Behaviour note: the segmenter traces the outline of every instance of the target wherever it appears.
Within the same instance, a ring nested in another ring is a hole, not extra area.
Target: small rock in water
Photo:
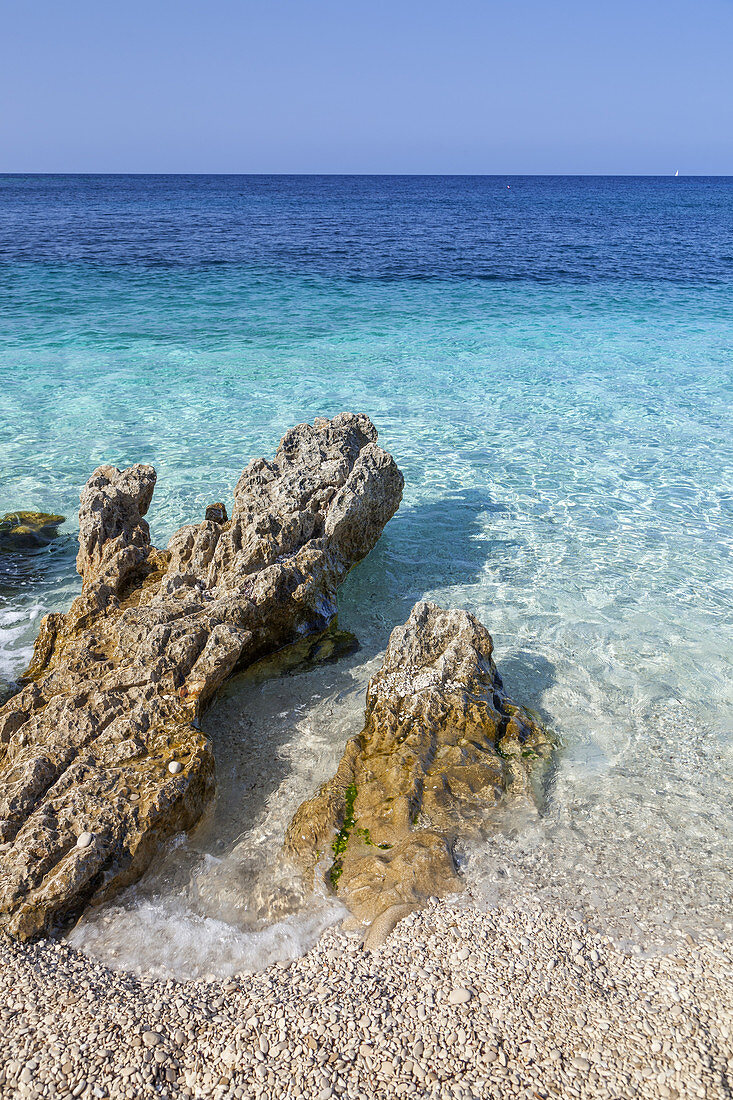
[[[455,893],[462,887],[451,852],[461,830],[470,835],[479,805],[467,788],[453,789],[453,762],[461,757],[466,708],[474,708],[477,717],[471,726],[471,791],[481,789],[487,813],[507,786],[494,737],[500,724],[513,744],[502,739],[502,753],[511,755],[523,776],[521,789],[531,798],[530,763],[548,761],[554,747],[549,734],[503,694],[502,682],[493,662],[493,642],[487,629],[467,612],[443,609],[425,600],[414,605],[407,622],[393,630],[381,667],[369,682],[364,726],[359,739],[349,741],[336,773],[317,794],[300,805],[288,828],[283,852],[308,876],[319,876],[321,839],[345,828],[343,849],[327,874],[328,883],[349,907],[353,915],[369,927],[364,944],[369,951],[379,946],[400,922],[430,898]],[[459,938],[450,960],[458,967],[471,957],[470,941]],[[431,821],[432,829],[413,829],[411,823],[422,815]],[[369,860],[355,836],[374,839]],[[358,827],[350,831],[344,825],[351,810]],[[428,746],[434,738],[443,746],[437,756]],[[343,799],[345,789],[355,792],[352,802]],[[450,806],[439,792],[451,789]],[[429,737],[406,732],[430,729]],[[378,849],[400,852],[387,858]],[[385,817],[385,798],[390,800],[389,812]]]
[[[11,512],[0,517],[0,548],[14,550],[45,546],[58,535],[57,527],[64,522],[65,517],[54,514],[28,511]]]
[[[82,849],[90,846],[94,838],[92,832],[84,831],[78,837],[76,843],[76,847]]]
[[[183,769],[183,764],[179,761],[171,761],[168,765],[168,771],[172,774],[176,774],[180,773]]]
[[[461,987],[451,990],[448,999],[448,1004],[455,1005],[467,1003],[471,999],[472,995],[468,989]]]

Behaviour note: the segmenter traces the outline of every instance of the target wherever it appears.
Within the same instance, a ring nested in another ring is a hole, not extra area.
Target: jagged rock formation
[[[152,546],[145,517],[157,478],[152,467],[139,465],[123,471],[105,465],[94,472],[81,495],[78,567],[84,587],[67,614],[51,614],[44,619],[23,690],[0,709],[0,924],[23,938],[42,932],[58,916],[75,912],[89,899],[100,900],[140,875],[164,837],[194,825],[214,790],[212,746],[199,726],[200,708],[232,671],[311,633],[323,631],[336,615],[336,589],[353,564],[369,552],[400,503],[403,479],[391,457],[376,445],[377,433],[367,417],[345,414],[289,430],[272,461],[251,462],[236,486],[231,520],[222,504],[209,507],[205,520],[178,530],[164,552]]]
[[[329,884],[360,921],[368,925],[367,945],[377,945],[403,916],[421,905],[428,896],[442,896],[460,888],[453,857],[455,840],[485,830],[499,801],[509,798],[533,799],[532,772],[550,757],[552,746],[548,735],[526,711],[508,701],[492,657],[493,642],[486,628],[466,611],[445,610],[423,601],[415,606],[406,624],[393,630],[382,667],[369,683],[364,730],[346,748],[335,776],[296,812],[286,837],[284,852],[310,875],[325,856]]]
[[[19,511],[6,514],[0,518],[0,549],[26,549],[45,545],[57,536],[59,525],[64,522],[65,516],[29,511]]]

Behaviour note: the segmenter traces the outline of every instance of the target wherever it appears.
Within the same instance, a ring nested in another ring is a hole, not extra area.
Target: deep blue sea
[[[255,873],[298,802],[332,771],[347,737],[359,729],[364,687],[390,632],[420,596],[472,610],[490,627],[509,692],[542,714],[564,743],[544,813],[535,821],[509,821],[496,837],[463,855],[474,904],[557,907],[579,913],[637,951],[670,943],[681,933],[728,932],[733,836],[733,754],[730,737],[733,598],[733,178],[176,176],[0,176],[0,513],[28,507],[67,515],[60,540],[41,552],[0,559],[0,676],[11,680],[23,667],[42,613],[66,606],[79,587],[73,560],[79,490],[95,465],[151,462],[160,475],[149,520],[159,543],[230,491],[247,461],[271,453],[289,425],[345,409],[368,412],[407,478],[404,503],[373,554],[351,575],[341,594],[341,622],[361,638],[361,653],[343,664],[256,688],[233,684],[207,719],[221,761],[216,823],[181,845],[141,885],[74,932],[75,941],[109,962],[191,974],[252,967],[302,950],[330,917],[306,909],[283,923],[256,907]]]

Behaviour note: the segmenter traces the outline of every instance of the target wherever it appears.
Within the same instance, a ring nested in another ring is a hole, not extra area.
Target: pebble
[[[10,1099],[80,1097],[84,1100],[136,1100],[148,1096],[177,1100],[376,1099],[385,1096],[459,1100],[502,1095],[507,1100],[607,1100],[624,1095],[644,1100],[717,1100],[725,1096],[727,1068],[733,1058],[730,1021],[733,1017],[733,954],[727,942],[697,937],[694,955],[685,943],[678,953],[643,958],[616,950],[607,938],[556,912],[487,910],[435,901],[397,926],[385,945],[370,953],[338,928],[329,929],[309,953],[287,965],[232,978],[177,981],[110,970],[61,942],[18,943],[0,938],[0,1095]],[[593,1051],[594,1062],[578,1052]]]
[[[168,765],[168,771],[172,774],[179,774],[183,769],[183,764],[179,761],[171,761]]]
[[[448,1003],[452,1005],[458,1005],[470,1002],[472,995],[469,989],[461,987],[454,989],[450,991],[448,998]]]

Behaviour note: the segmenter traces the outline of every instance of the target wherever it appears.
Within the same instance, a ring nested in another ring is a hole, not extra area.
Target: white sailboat
[[[679,176],[679,169],[677,169],[674,175],[677,177]]]

